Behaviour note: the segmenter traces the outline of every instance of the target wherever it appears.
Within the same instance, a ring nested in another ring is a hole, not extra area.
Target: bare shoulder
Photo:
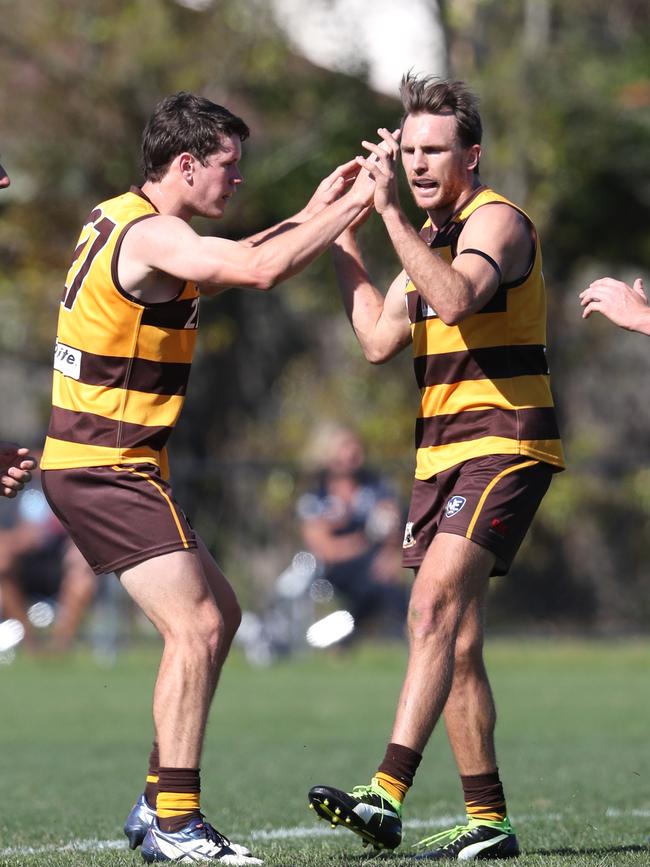
[[[138,221],[129,227],[123,238],[120,253],[120,262],[123,267],[128,263],[138,263],[159,268],[173,251],[182,249],[190,253],[193,245],[199,242],[199,237],[187,223],[178,217],[170,215],[155,215]]]
[[[501,239],[501,242],[518,242],[531,237],[532,224],[521,212],[507,203],[493,202],[484,205],[479,208],[469,217],[461,235],[462,242],[460,246],[468,246],[468,239],[477,238]]]
[[[503,281],[519,280],[530,268],[535,254],[535,230],[530,220],[513,206],[503,203],[490,203],[480,207],[471,215],[462,231],[458,244],[458,252],[470,249],[478,250],[489,256],[498,264]]]
[[[156,214],[139,220],[131,225],[125,235],[125,239],[157,243],[173,241],[174,239],[194,236],[198,237],[189,224],[180,218],[172,215]]]

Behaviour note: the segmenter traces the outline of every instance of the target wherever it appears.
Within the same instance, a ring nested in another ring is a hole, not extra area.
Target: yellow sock
[[[200,793],[164,792],[159,791],[157,796],[156,807],[156,811],[159,818],[167,819],[174,818],[195,812],[200,810]]]
[[[402,803],[410,787],[405,783],[386,773],[378,771],[373,778],[377,781],[381,788],[385,789],[394,799]]]

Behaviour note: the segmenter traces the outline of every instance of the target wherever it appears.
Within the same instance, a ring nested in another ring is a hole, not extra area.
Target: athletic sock
[[[499,777],[498,768],[494,772],[485,774],[466,776],[461,775],[466,811],[469,819],[492,821],[502,821],[507,817],[506,803],[502,784]]]
[[[422,755],[403,745],[394,743],[389,743],[386,750],[385,756],[374,778],[381,788],[385,789],[392,797],[401,803],[404,799],[408,790],[412,786],[414,777],[422,758]]]
[[[200,769],[174,768],[167,768],[159,767],[158,789],[156,809],[159,826],[162,832],[174,833],[186,826],[192,819],[201,817],[200,806]]]
[[[159,756],[158,743],[154,741],[149,757],[149,764],[144,793],[145,800],[150,808],[155,809],[158,789],[159,769]]]

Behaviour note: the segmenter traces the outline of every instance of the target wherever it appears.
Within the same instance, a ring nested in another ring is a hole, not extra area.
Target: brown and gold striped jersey
[[[496,202],[514,208],[529,221],[531,229],[531,262],[528,272],[518,281],[500,284],[495,294],[483,308],[456,325],[445,325],[409,280],[405,289],[412,334],[415,374],[421,393],[421,405],[416,425],[416,479],[427,479],[466,460],[491,454],[521,454],[563,469],[564,461],[550,386],[546,352],[546,302],[540,245],[532,223],[521,209],[490,189],[481,187],[438,232],[434,232],[428,219],[420,235],[446,263],[451,263],[457,254],[458,238],[469,216],[482,205]]]
[[[129,192],[97,205],[82,229],[67,278],[60,306],[54,358],[52,412],[41,466],[45,469],[88,467],[146,461],[165,466],[164,447],[183,406],[195,344],[198,321],[199,290],[194,283],[185,283],[173,301],[143,304],[123,289],[118,278],[117,261],[124,233],[136,222],[157,215],[154,205],[135,187]]]

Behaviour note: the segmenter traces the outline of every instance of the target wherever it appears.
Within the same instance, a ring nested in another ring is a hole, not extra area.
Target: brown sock
[[[144,794],[145,799],[149,807],[155,810],[158,789],[159,755],[158,744],[154,740],[149,759],[149,763]]]
[[[407,747],[399,744],[389,743],[386,750],[385,756],[375,776],[381,786],[393,797],[402,802],[408,790],[413,783],[414,776],[421,761],[422,755]]]
[[[159,827],[164,832],[173,833],[181,830],[191,819],[201,817],[200,806],[200,769],[174,768],[168,768],[160,767],[159,771],[156,809]]]
[[[461,781],[463,788],[466,811],[469,818],[478,820],[501,821],[506,818],[507,813],[505,797],[499,775],[498,768],[494,772],[479,775],[461,776]]]

